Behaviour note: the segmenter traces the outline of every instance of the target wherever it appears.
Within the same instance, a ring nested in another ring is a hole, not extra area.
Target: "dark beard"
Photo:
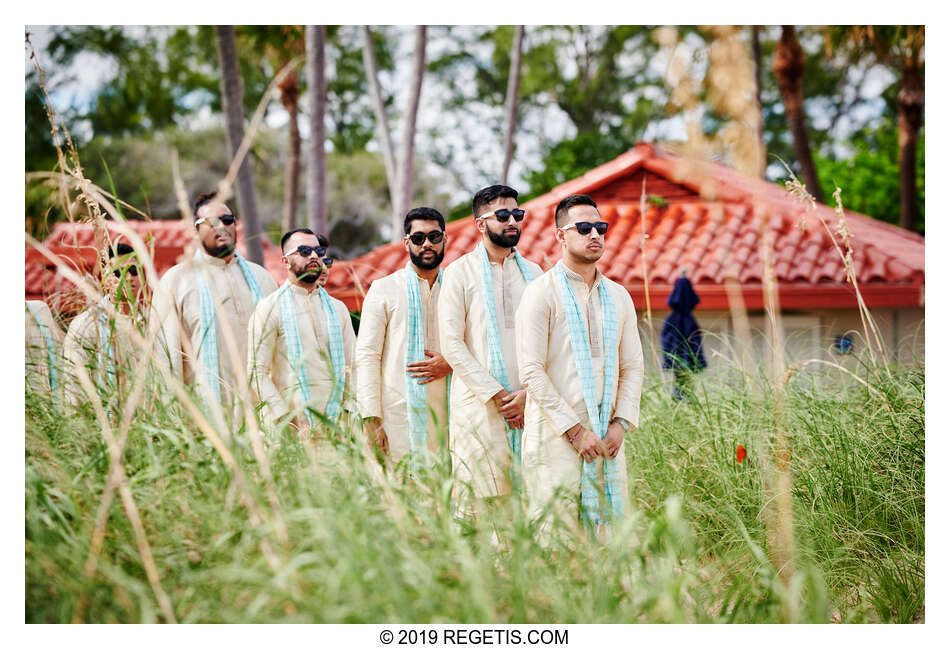
[[[222,258],[229,256],[235,251],[235,244],[225,244],[211,248],[204,246],[207,253],[213,257]]]
[[[516,234],[512,235],[497,234],[492,230],[486,227],[486,231],[491,242],[499,247],[508,248],[515,247],[520,239],[521,231],[519,230]]]
[[[440,252],[436,252],[432,260],[427,262],[423,260],[421,256],[415,254],[410,250],[409,254],[411,262],[417,267],[423,270],[431,270],[438,267],[444,259],[444,249]]]
[[[317,282],[322,273],[322,269],[315,269],[309,270],[305,269],[298,273],[296,273],[296,277],[297,281],[307,284],[313,284]]]

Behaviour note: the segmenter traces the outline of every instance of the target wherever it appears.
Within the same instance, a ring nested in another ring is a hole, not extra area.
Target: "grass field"
[[[151,391],[130,427],[123,463],[156,570],[157,582],[178,622],[538,622],[581,623],[684,622],[921,622],[924,612],[924,380],[922,367],[895,370],[891,377],[873,367],[859,371],[862,382],[832,368],[794,375],[787,385],[785,415],[792,456],[796,569],[787,584],[777,575],[768,546],[770,462],[775,406],[766,380],[733,372],[699,377],[687,399],[676,402],[655,375],[646,377],[640,426],[624,443],[633,512],[605,545],[558,523],[540,544],[536,524],[526,520],[517,501],[502,502],[476,522],[455,520],[450,475],[437,469],[418,482],[383,479],[364,452],[363,442],[346,431],[314,453],[289,435],[271,440],[266,453],[275,493],[268,497],[266,473],[243,433],[230,441],[242,484],[171,394]],[[110,465],[110,453],[92,409],[68,413],[39,394],[26,394],[26,621],[31,622],[146,622],[167,620],[145,570],[141,543],[118,495],[113,502],[96,571],[84,577],[97,512]],[[735,456],[740,443],[749,453],[740,465]]]

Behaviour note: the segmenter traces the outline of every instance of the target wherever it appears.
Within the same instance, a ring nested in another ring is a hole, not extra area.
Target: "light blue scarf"
[[[56,360],[56,352],[52,336],[48,327],[39,314],[29,302],[26,302],[27,309],[39,327],[45,341],[48,367],[48,381],[52,391],[57,390],[58,380],[58,370]]]
[[[99,307],[96,319],[98,334],[97,360],[100,368],[104,373],[104,384],[107,390],[111,392],[115,391],[117,387],[115,361],[111,335],[115,324],[115,320],[110,320],[105,310]]]
[[[342,335],[342,328],[336,316],[336,311],[329,295],[322,286],[318,290],[326,318],[328,337],[329,341],[331,366],[334,376],[334,386],[324,413],[331,419],[336,419],[340,414],[344,392],[345,378],[345,359]],[[296,326],[296,319],[293,324]]]
[[[476,254],[479,258],[482,278],[483,297],[487,319],[487,344],[489,352],[489,373],[506,391],[511,392],[511,384],[503,354],[495,306],[491,267],[487,252],[481,241],[476,248]],[[511,429],[506,420],[505,425],[508,438],[509,448],[512,454],[511,469],[511,488],[516,493],[520,488],[520,477],[522,429]],[[526,283],[530,283],[534,278],[534,274],[517,251],[513,249],[511,253]]]
[[[199,294],[201,316],[200,325],[200,341],[199,356],[204,375],[205,382],[212,391],[213,395],[220,404],[221,398],[221,388],[219,374],[219,355],[217,341],[217,322],[215,305],[210,286],[201,269],[196,265],[195,276]],[[238,265],[252,294],[255,306],[264,296],[263,291],[248,262],[239,253],[235,252],[235,257]],[[207,254],[200,249],[195,252],[196,260]]]
[[[296,308],[289,279],[279,288],[278,301],[288,360],[296,375],[296,380],[309,424],[314,427],[314,420],[309,408],[312,402],[312,393],[308,379],[298,327]],[[330,351],[330,357],[334,379],[334,387],[325,411],[329,418],[334,419],[338,416],[341,408],[345,378],[344,355],[341,329],[337,320],[334,305],[325,291],[321,286],[318,290],[326,317]]]
[[[555,268],[560,288],[561,298],[569,330],[572,352],[581,383],[585,403],[590,421],[596,435],[601,439],[605,438],[614,397],[616,374],[618,370],[618,337],[616,309],[603,277],[598,285],[602,317],[603,341],[605,356],[602,397],[599,407],[596,401],[596,389],[588,334],[578,305],[568,280],[563,264],[559,262]],[[581,497],[581,516],[588,525],[594,526],[605,522],[602,515],[596,484],[596,462],[583,461],[582,466]],[[604,458],[605,494],[610,520],[617,520],[623,516],[624,509],[619,466],[621,458]]]
[[[308,422],[313,426],[313,418],[307,406],[311,405],[312,395],[303,358],[303,351],[298,330],[296,309],[290,288],[291,284],[288,279],[281,287],[278,294],[278,301],[283,333],[286,346],[288,360],[296,375],[297,386],[300,392]]]
[[[421,379],[413,379],[407,370],[405,374],[406,386],[406,399],[409,423],[410,460],[412,473],[417,474],[425,464],[424,460],[428,451],[428,431],[429,411],[427,397],[427,386],[420,383]],[[423,320],[421,298],[418,282],[418,276],[410,260],[405,269],[405,279],[408,307],[406,357],[406,365],[425,360],[425,344],[422,321]],[[438,272],[438,281],[441,285],[443,273],[441,267]]]

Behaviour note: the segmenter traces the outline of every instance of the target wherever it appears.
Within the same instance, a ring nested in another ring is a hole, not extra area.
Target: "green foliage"
[[[896,371],[892,380],[864,374],[873,390],[843,374],[794,374],[788,386],[786,416],[792,444],[798,572],[786,591],[768,559],[764,519],[774,403],[758,376],[699,376],[683,401],[673,401],[665,384],[648,375],[639,426],[624,443],[632,511],[606,544],[594,542],[557,518],[543,534],[514,501],[500,501],[476,521],[455,516],[451,478],[444,463],[410,481],[398,470],[385,480],[365,453],[362,433],[346,424],[321,443],[314,463],[296,436],[268,430],[268,455],[290,541],[277,544],[269,524],[253,525],[237,497],[230,473],[168,393],[147,400],[134,418],[123,462],[165,588],[180,622],[509,622],[513,623],[736,622],[918,621],[923,613],[924,493],[923,371],[915,368]],[[120,501],[114,502],[97,574],[89,580],[82,575],[98,503],[109,467],[109,455],[90,410],[68,411],[37,394],[26,394],[26,621],[67,622],[84,592],[87,622],[151,622],[160,618]],[[260,507],[268,509],[258,465],[241,434],[230,445]],[[271,569],[260,549],[266,539],[279,555],[280,568]],[[742,465],[734,459],[737,443],[750,450]]]
[[[850,158],[837,159],[815,155],[815,164],[822,189],[830,202],[836,186],[844,187],[842,202],[850,209],[896,225],[899,221],[900,206],[899,155],[897,127],[892,120],[886,120],[879,127],[862,129],[851,142],[854,152]],[[925,169],[924,136],[922,132],[917,147],[917,178],[919,218],[916,230],[923,235],[925,231]]]

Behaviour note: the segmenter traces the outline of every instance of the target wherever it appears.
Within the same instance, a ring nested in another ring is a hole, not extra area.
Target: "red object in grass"
[[[737,448],[736,453],[736,457],[737,461],[741,464],[746,457],[747,453],[744,447],[740,444]]]

